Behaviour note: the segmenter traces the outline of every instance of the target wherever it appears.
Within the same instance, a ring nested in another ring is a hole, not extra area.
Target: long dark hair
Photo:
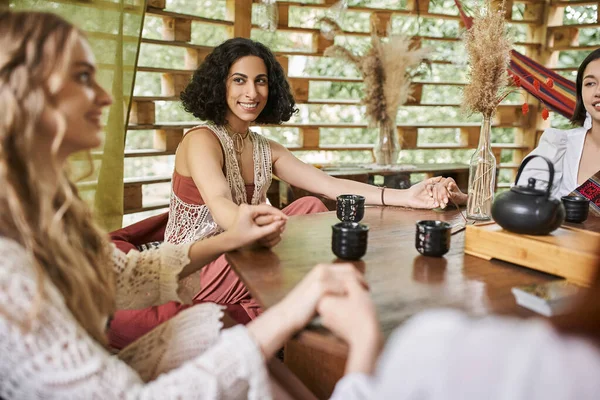
[[[576,81],[576,101],[575,110],[571,121],[574,125],[583,126],[584,122],[586,118],[586,111],[585,107],[583,103],[582,94],[582,87],[583,77],[585,70],[590,62],[600,59],[600,48],[591,52],[584,60],[581,64],[578,69]]]

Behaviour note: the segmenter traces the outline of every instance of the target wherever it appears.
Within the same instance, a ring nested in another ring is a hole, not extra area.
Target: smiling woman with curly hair
[[[191,81],[181,95],[184,108],[205,123],[188,131],[177,149],[168,220],[164,241],[176,244],[185,243],[216,235],[230,228],[239,206],[244,203],[256,205],[265,203],[273,175],[296,187],[334,199],[340,194],[351,193],[363,195],[367,204],[407,206],[418,208],[433,208],[448,201],[448,191],[434,188],[436,182],[454,186],[454,181],[441,178],[429,179],[406,190],[387,189],[384,193],[377,187],[352,181],[333,178],[320,170],[299,160],[285,147],[250,130],[250,124],[267,124],[278,125],[290,119],[297,111],[293,95],[283,69],[272,52],[263,44],[244,38],[234,38],[226,41],[214,49],[195,72]],[[242,316],[247,320],[260,315],[260,307],[228,264],[223,255],[203,268],[199,274],[187,283],[196,290],[195,302],[213,302],[226,305],[240,305],[247,314]],[[130,330],[133,325],[142,333],[159,321],[153,315],[161,314],[160,321],[177,310],[142,310],[112,326],[113,330]],[[315,197],[302,197],[282,210],[287,216],[328,211],[323,203]],[[280,230],[259,240],[259,244],[269,248],[275,246],[281,239],[284,225]],[[256,218],[257,225],[272,223],[271,217]]]
[[[254,122],[258,124],[280,124],[289,120],[297,110],[292,92],[283,69],[270,50],[261,43],[242,38],[235,38],[225,42],[208,55],[200,67],[196,70],[190,83],[181,94],[181,99],[185,110],[201,120],[214,122],[219,125],[226,125],[227,104],[226,100],[227,90],[227,84],[226,79],[229,74],[230,67],[241,57],[254,56],[262,59],[266,67],[268,80],[268,96],[266,104]]]

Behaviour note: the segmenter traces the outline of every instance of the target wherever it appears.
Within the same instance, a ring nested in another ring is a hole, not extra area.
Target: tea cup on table
[[[449,251],[451,238],[451,226],[448,222],[433,220],[421,220],[416,223],[415,248],[422,254],[426,256],[441,257]]]
[[[339,258],[347,260],[358,260],[364,256],[367,250],[368,234],[369,229],[367,225],[361,224],[357,222],[340,222],[332,226],[332,251]]]
[[[360,195],[350,194],[344,194],[337,196],[336,211],[337,217],[340,221],[345,222],[359,222],[364,218],[364,213],[365,197]]]
[[[587,198],[580,196],[564,196],[561,198],[565,211],[565,222],[581,223],[585,221],[588,217],[589,211],[589,201]]]

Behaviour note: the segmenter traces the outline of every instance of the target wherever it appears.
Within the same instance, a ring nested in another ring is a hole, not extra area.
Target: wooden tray
[[[480,225],[470,225],[466,226],[465,243],[465,253],[471,255],[489,260],[494,258],[563,277],[577,284],[589,286],[592,282],[599,261],[600,249],[600,233],[564,226],[560,227],[549,235],[544,236],[522,235],[509,232],[494,223]]]

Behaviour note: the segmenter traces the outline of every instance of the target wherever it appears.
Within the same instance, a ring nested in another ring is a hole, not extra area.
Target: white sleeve
[[[244,327],[237,327],[224,331],[208,349],[175,367],[177,355],[190,356],[176,349],[176,343],[171,343],[166,364],[159,367],[164,373],[146,384],[136,371],[118,358],[110,354],[100,345],[90,338],[68,310],[60,293],[48,280],[45,284],[45,298],[37,299],[38,287],[32,261],[20,245],[0,239],[0,336],[0,398],[7,400],[42,398],[52,399],[230,399],[243,397],[256,400],[269,399],[271,395],[264,360],[258,347]],[[147,352],[153,352],[155,344],[160,351],[159,340],[168,341],[173,338],[156,338],[148,344]],[[202,322],[189,319],[185,325]],[[193,306],[186,314],[193,316]],[[30,329],[21,330],[22,326],[28,324]]]
[[[560,185],[563,178],[564,164],[564,159],[568,144],[567,132],[549,127],[543,134],[538,145],[528,156],[535,155],[543,156],[553,163],[554,171],[554,179],[551,196],[556,197],[560,189]],[[539,158],[532,160],[527,164],[520,177],[516,185],[527,186],[528,178],[533,178],[540,184],[536,184],[537,189],[546,189],[549,176],[548,164]]]
[[[163,242],[161,246],[141,252],[133,250],[126,254],[118,249],[113,244],[113,252],[112,257],[114,270],[116,274],[116,300],[118,309],[140,309],[173,301],[184,303],[189,303],[192,298],[180,298],[178,291],[180,282],[179,274],[184,267],[190,263],[189,248],[193,243],[178,245]]]
[[[426,400],[458,399],[469,400],[514,400],[547,399],[560,400],[597,398],[600,388],[597,372],[600,368],[600,352],[597,347],[580,339],[562,337],[553,330],[548,323],[536,320],[530,321],[492,317],[477,321],[471,320],[458,311],[436,311],[426,313],[412,319],[390,338],[376,372],[373,399]]]
[[[373,392],[372,377],[362,373],[353,373],[344,376],[336,385],[331,397],[330,400],[367,400],[372,399]]]

